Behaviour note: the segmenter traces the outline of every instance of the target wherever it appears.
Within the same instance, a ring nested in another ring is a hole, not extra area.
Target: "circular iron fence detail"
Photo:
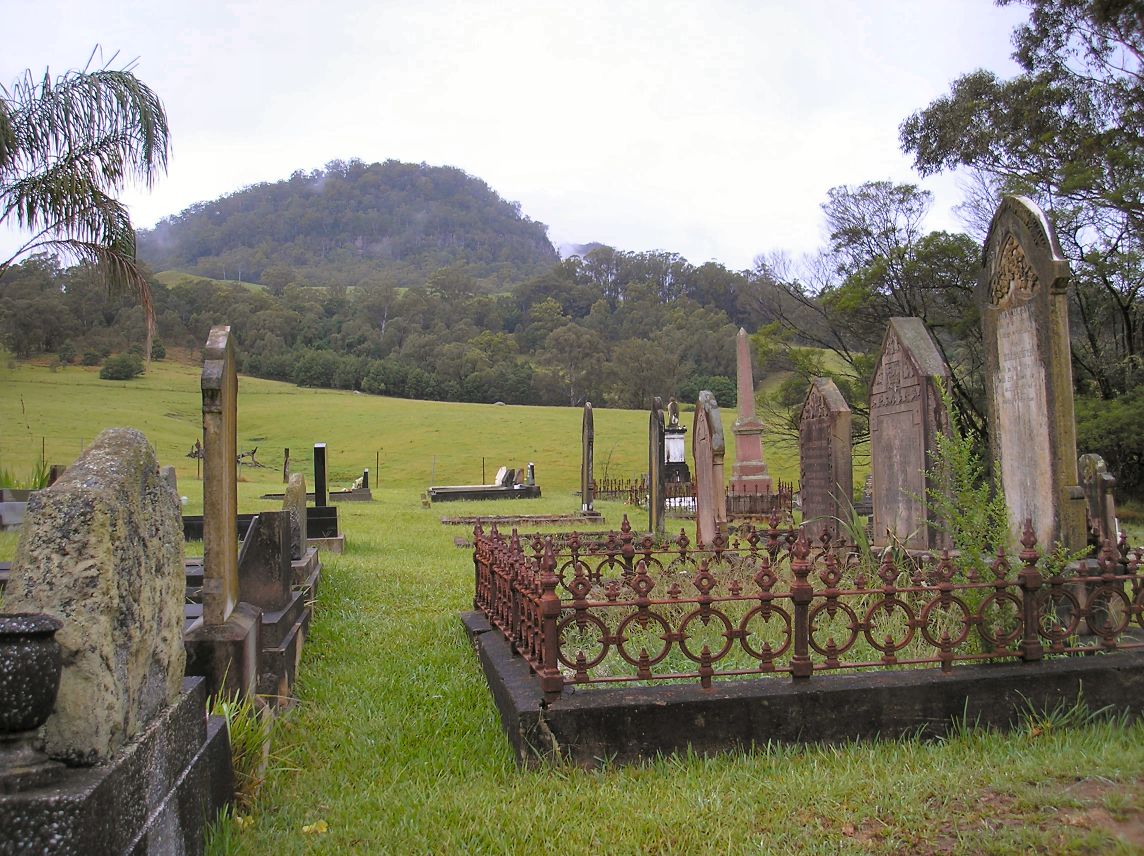
[[[769,604],[763,604],[753,608],[741,619],[739,626],[739,635],[743,649],[751,656],[760,661],[779,657],[791,647],[792,627],[792,621],[790,615],[781,607]],[[751,623],[758,617],[764,625],[769,625],[771,617],[777,617],[783,633],[783,640],[781,646],[768,652],[762,649],[756,650],[749,642],[752,635],[766,637],[767,633],[759,632],[754,635],[750,629]]]
[[[825,602],[817,605],[810,611],[808,619],[809,635],[808,644],[817,652],[825,656],[839,656],[849,650],[857,640],[861,624],[854,610],[847,604],[840,602]],[[844,643],[840,644],[831,636],[823,646],[815,639],[820,630],[816,627],[816,621],[824,611],[833,622],[839,612],[844,613],[849,621],[843,626],[849,633]],[[834,644],[833,650],[829,647],[832,640]]]
[[[662,617],[653,611],[641,612],[637,611],[630,614],[621,621],[616,631],[617,649],[622,658],[633,666],[639,667],[641,659],[640,655],[631,656],[627,649],[627,644],[631,641],[628,635],[628,629],[634,623],[638,623],[641,630],[646,632],[650,623],[658,624],[662,631],[662,635],[658,637],[662,643],[662,649],[657,653],[653,655],[648,652],[647,666],[655,665],[664,659],[670,651],[672,635],[670,627]]]
[[[935,648],[941,648],[945,642],[942,638],[942,630],[948,631],[950,626],[955,626],[959,629],[956,635],[951,634],[948,643],[954,648],[967,640],[972,623],[971,610],[959,597],[952,596],[944,603],[941,597],[935,597],[927,603],[920,614],[920,620],[922,634],[926,641]],[[946,613],[946,619],[935,618],[935,613],[941,611]],[[952,617],[956,611],[956,618]]]
[[[717,619],[723,625],[722,639],[723,643],[718,651],[713,651],[708,647],[710,661],[716,661],[724,657],[731,649],[734,636],[732,625],[726,616],[718,610],[696,608],[685,616],[680,625],[680,647],[684,654],[695,662],[700,662],[703,654],[693,652],[688,644],[689,635],[687,631],[693,621],[699,619],[706,629],[712,620]]]
[[[907,604],[895,597],[886,598],[871,606],[864,616],[863,623],[865,636],[872,646],[886,655],[890,655],[904,648],[913,640],[915,633],[915,616]],[[875,640],[874,635],[875,624],[879,612],[883,613],[887,621],[898,609],[904,614],[906,619],[905,635],[900,641],[891,634],[885,634],[881,641]]]
[[[1118,635],[1126,629],[1131,619],[1131,605],[1128,598],[1120,587],[1112,585],[1101,585],[1088,596],[1085,621],[1091,633],[1099,636],[1110,637]]]
[[[580,668],[590,669],[596,666],[604,660],[610,648],[607,628],[603,621],[593,615],[581,616],[572,615],[557,624],[558,644],[557,656],[560,662],[573,669]],[[598,653],[590,657],[586,655],[584,644],[589,624],[598,630],[598,637],[594,646],[599,648]],[[581,664],[576,656],[569,656],[565,653],[573,646],[577,647],[575,653],[585,654],[585,661]],[[574,626],[579,639],[567,641],[568,629]]]
[[[1010,592],[993,592],[981,602],[977,610],[979,632],[984,640],[995,649],[1004,648],[1019,638],[1022,629],[1023,607],[1021,600]],[[1001,632],[997,632],[1003,621],[1011,629]],[[997,614],[997,618],[990,620],[990,614]],[[1009,611],[1007,622],[1004,614]]]
[[[1078,628],[1081,610],[1078,599],[1071,592],[1061,589],[1060,590],[1044,592],[1037,598],[1038,614],[1039,618],[1038,631],[1042,637],[1053,642],[1061,641],[1074,634]]]

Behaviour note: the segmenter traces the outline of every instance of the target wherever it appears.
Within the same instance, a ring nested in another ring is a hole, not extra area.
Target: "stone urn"
[[[0,792],[13,792],[46,784],[56,777],[63,766],[50,760],[35,747],[38,730],[52,713],[59,687],[62,666],[60,646],[53,636],[63,625],[59,620],[49,615],[33,613],[0,614]]]

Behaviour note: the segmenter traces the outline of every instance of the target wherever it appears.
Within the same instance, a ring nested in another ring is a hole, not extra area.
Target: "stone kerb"
[[[852,412],[835,383],[828,378],[814,378],[807,393],[799,422],[800,490],[803,515],[809,539],[816,542],[826,529],[836,535],[840,534],[840,520],[847,520],[850,514],[853,475],[851,442]]]
[[[939,390],[939,385],[949,386],[950,372],[928,330],[920,318],[891,318],[884,337],[870,387],[869,401],[873,495],[874,545],[880,547],[899,544],[909,549],[930,550],[948,546],[948,540],[929,507],[927,488],[932,487],[926,471],[933,466],[932,454],[938,434],[949,432],[949,420]]]
[[[1009,511],[1011,536],[1016,542],[1027,519],[1031,520],[1039,544],[1064,543],[1071,551],[1085,546],[1085,498],[1078,482],[1076,441],[1067,296],[1070,271],[1051,225],[1040,209],[1028,198],[1007,196],[996,210],[984,247],[976,298],[982,316],[985,362],[985,384],[992,458],[1000,462],[1001,478]]]
[[[229,326],[216,326],[211,329],[204,351],[204,361],[201,378],[203,424],[204,568],[203,601],[203,620],[206,625],[223,625],[239,602],[239,585],[237,568],[238,544],[236,525],[237,511],[237,375]]]
[[[4,612],[44,612],[64,622],[56,637],[62,648],[64,665],[55,711],[45,725],[45,749],[51,756],[75,765],[106,761],[179,696],[186,662],[182,639],[185,584],[180,503],[169,482],[162,478],[154,453],[143,435],[131,428],[105,430],[54,485],[33,495],[4,598]]]

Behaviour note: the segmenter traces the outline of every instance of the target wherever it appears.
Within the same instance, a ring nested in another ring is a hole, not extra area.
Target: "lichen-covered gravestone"
[[[303,558],[307,550],[306,537],[307,515],[306,507],[307,499],[306,486],[304,476],[299,473],[291,473],[284,497],[283,510],[287,512],[289,519],[291,549],[290,553],[292,560],[299,560]]]
[[[714,396],[708,389],[699,393],[693,424],[692,449],[695,466],[696,502],[696,537],[698,542],[708,546],[713,545],[716,535],[726,535],[726,506],[724,484],[724,466],[725,444],[720,411]]]
[[[987,237],[976,295],[984,330],[985,380],[992,457],[999,461],[1012,538],[1016,542],[1029,519],[1042,550],[1059,541],[1074,551],[1086,543],[1084,494],[1078,482],[1067,292],[1070,272],[1051,225],[1034,202],[1022,197],[1006,197],[996,211]]]
[[[851,511],[852,473],[851,434],[852,418],[851,410],[834,382],[828,378],[813,378],[801,414],[799,426],[800,490],[802,510],[808,537],[816,541],[827,529],[834,535],[840,534],[840,520],[848,520]]]
[[[932,468],[936,435],[949,432],[949,417],[940,396],[939,385],[949,386],[949,370],[929,332],[920,318],[891,318],[884,337],[870,388],[869,408],[873,486],[873,520],[874,542],[879,548],[898,543],[909,549],[925,550],[946,547],[949,540],[930,511],[927,490],[931,485],[926,471]]]
[[[56,637],[62,648],[64,665],[55,711],[45,725],[46,752],[75,765],[106,761],[180,695],[185,662],[183,637],[185,582],[180,502],[169,482],[161,476],[154,453],[143,434],[129,428],[105,430],[53,486],[33,494],[4,597],[4,612],[44,612],[64,622]]]

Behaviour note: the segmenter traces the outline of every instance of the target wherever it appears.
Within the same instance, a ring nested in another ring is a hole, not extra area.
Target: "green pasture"
[[[345,486],[381,453],[381,477],[372,502],[339,506],[348,548],[342,556],[323,554],[323,580],[300,672],[297,706],[275,725],[270,773],[253,809],[242,821],[224,820],[213,841],[214,853],[270,854],[425,853],[536,854],[549,852],[626,854],[731,853],[1133,853],[1144,840],[1144,726],[1106,717],[1031,715],[1010,735],[963,727],[945,741],[898,740],[866,745],[796,748],[768,745],[728,756],[659,758],[624,768],[603,759],[595,771],[562,766],[530,770],[516,768],[475,657],[457,617],[472,601],[472,553],[452,543],[467,530],[440,524],[442,514],[568,512],[578,508],[580,411],[576,410],[415,402],[312,390],[244,378],[240,381],[240,446],[255,446],[270,469],[243,469],[240,510],[263,508],[259,494],[281,488],[281,448],[290,446],[297,469],[310,473],[310,448],[316,440],[329,444],[333,487]],[[191,510],[201,507],[193,460],[183,457],[200,432],[198,373],[194,367],[158,363],[144,378],[128,383],[102,382],[91,369],[0,368],[0,467],[23,472],[35,462],[43,442],[49,461],[66,463],[104,425],[133,425],[147,433],[164,463],[175,464]],[[488,471],[535,461],[545,496],[541,500],[421,506],[420,494],[429,483],[478,482],[482,455]],[[641,412],[601,410],[596,413],[596,474],[632,477],[646,469],[647,414]],[[771,454],[772,473],[785,479],[794,476],[794,459]],[[618,526],[625,506],[600,502],[609,526]],[[1,534],[0,559],[12,558],[17,538]]]

